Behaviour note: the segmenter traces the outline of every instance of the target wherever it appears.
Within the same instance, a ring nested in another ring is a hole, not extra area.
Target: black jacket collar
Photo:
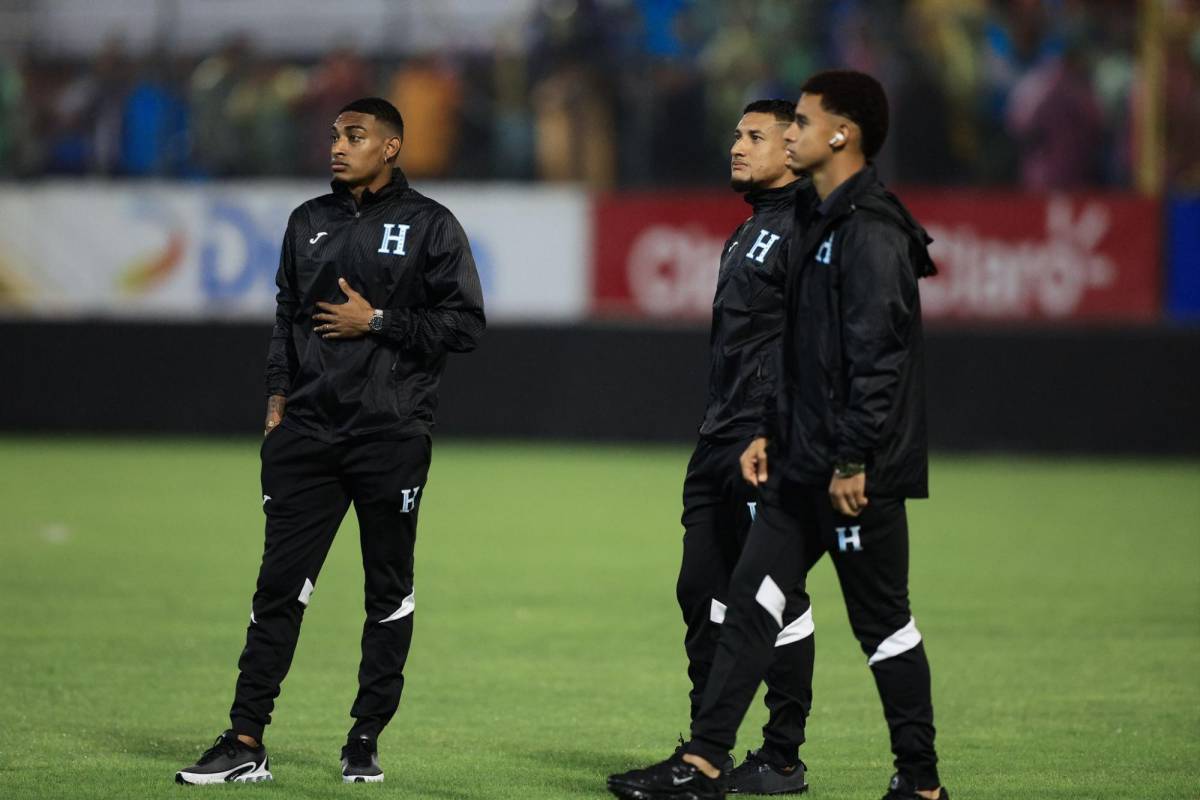
[[[403,192],[409,185],[406,177],[401,169],[397,167],[392,170],[391,179],[377,192],[373,192],[369,189],[364,190],[359,207],[366,207]],[[353,196],[348,185],[341,180],[335,179],[330,183],[334,193],[340,196],[344,196],[353,204]]]
[[[752,206],[755,214],[787,208],[795,204],[797,188],[801,181],[794,181],[786,185],[773,189],[756,189],[744,194],[744,200]]]
[[[868,188],[878,183],[877,175],[873,165],[868,162],[865,166],[837,187],[821,202],[817,209],[818,215],[823,218],[837,217],[852,209],[859,196]]]

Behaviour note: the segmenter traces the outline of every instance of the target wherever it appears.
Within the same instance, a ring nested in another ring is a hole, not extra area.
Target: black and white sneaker
[[[894,774],[890,781],[888,791],[881,800],[925,800],[921,795],[917,794],[916,787],[906,778],[899,774]],[[949,800],[949,795],[945,787],[940,787],[937,800]]]
[[[678,752],[662,762],[647,767],[609,776],[606,786],[613,795],[626,800],[722,800],[725,796],[723,780],[710,778],[693,765],[682,760],[682,755]]]
[[[374,741],[366,737],[350,738],[342,749],[341,756],[342,775],[344,783],[376,783],[384,781],[384,774],[379,764],[377,749]]]
[[[769,761],[760,750],[747,752],[746,759],[730,773],[727,779],[727,793],[733,794],[770,795],[797,794],[805,792],[808,788],[805,778],[806,766],[800,761],[788,768],[778,766]]]
[[[227,730],[217,738],[212,747],[205,751],[194,765],[185,768],[176,773],[175,779],[178,784],[198,785],[237,782],[256,782],[272,780],[267,752],[264,745],[254,749],[239,740],[232,730]]]

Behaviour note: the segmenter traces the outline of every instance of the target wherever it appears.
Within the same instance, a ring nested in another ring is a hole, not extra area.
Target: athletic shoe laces
[[[681,732],[678,736],[678,745],[671,757],[680,757],[685,752],[686,742]]]
[[[218,736],[213,745],[201,755],[197,763],[199,765],[204,765],[226,754],[231,758],[236,757],[239,741],[234,737],[223,734]]]

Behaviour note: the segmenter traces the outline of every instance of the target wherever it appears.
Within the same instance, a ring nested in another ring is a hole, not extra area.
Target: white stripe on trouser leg
[[[710,621],[717,624],[723,624],[726,614],[727,606],[714,598],[711,600],[710,613]]]
[[[755,599],[775,620],[779,626],[783,627],[782,617],[786,602],[786,598],[778,586],[770,576],[766,574],[756,594]]]
[[[313,583],[310,579],[306,578],[303,586],[297,599],[302,605],[307,606],[315,587]]]
[[[920,633],[915,624],[915,618],[910,618],[909,622],[882,642],[868,660],[869,666],[911,650],[921,642],[922,638]]]
[[[398,620],[413,613],[415,609],[415,591],[404,598],[399,608],[388,617],[380,621],[381,624]]]
[[[784,627],[776,639],[775,646],[779,647],[799,641],[813,634],[814,626],[811,607],[801,615]]]

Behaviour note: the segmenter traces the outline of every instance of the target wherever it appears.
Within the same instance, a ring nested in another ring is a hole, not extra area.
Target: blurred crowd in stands
[[[1162,98],[1165,186],[1200,189],[1200,17],[1193,2],[1173,2],[1160,55],[1166,69],[1154,90],[1140,64],[1138,4],[1129,0],[815,0],[540,0],[532,14],[499,33],[490,52],[439,52],[366,59],[349,42],[311,62],[282,60],[257,50],[251,33],[202,58],[160,50],[134,58],[116,36],[88,61],[41,59],[36,52],[0,54],[0,174],[9,177],[64,175],[179,177],[281,176],[326,174],[328,125],[342,103],[377,93],[393,100],[407,119],[404,165],[417,178],[577,181],[596,188],[705,184],[723,180],[730,133],[746,101],[775,95],[792,99],[808,73],[836,65],[881,76],[892,98],[892,134],[880,161],[890,180],[899,184],[1011,186],[1035,189],[1133,186],[1138,136],[1150,135],[1141,119],[1152,89]]]

